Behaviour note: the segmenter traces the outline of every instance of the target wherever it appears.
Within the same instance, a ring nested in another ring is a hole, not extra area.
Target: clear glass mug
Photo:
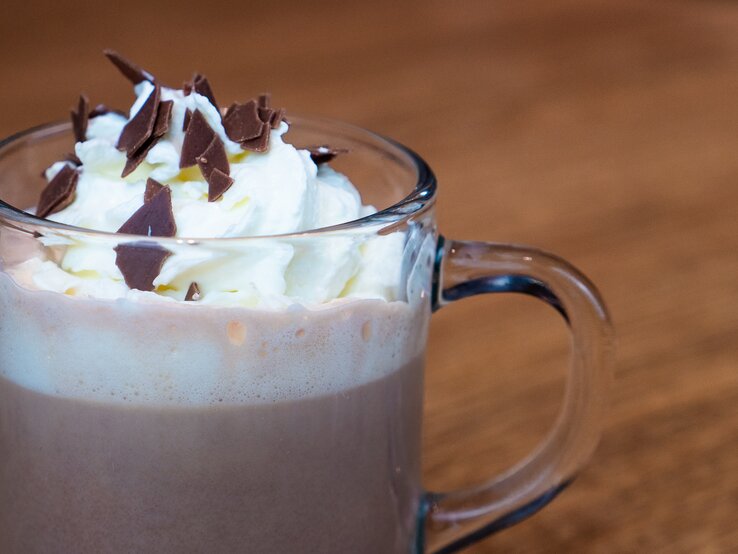
[[[88,231],[35,218],[21,209],[33,206],[44,183],[38,173],[71,149],[73,141],[68,123],[45,125],[11,136],[0,144],[0,548],[4,552],[416,552],[453,552],[530,515],[552,500],[576,475],[597,444],[611,357],[611,332],[606,310],[594,286],[570,264],[552,255],[525,247],[444,239],[437,232],[434,214],[437,181],[427,164],[408,148],[362,129],[326,120],[292,117],[288,141],[299,146],[325,144],[351,151],[332,163],[359,188],[364,202],[386,208],[361,220],[300,234],[253,238],[207,239],[145,238]],[[561,413],[543,444],[514,468],[474,488],[442,493],[424,491],[419,480],[424,350],[430,313],[455,300],[492,291],[530,294],[553,306],[570,326],[572,341],[571,368]],[[101,300],[76,296],[73,284],[65,293],[29,290],[17,268],[41,259],[56,264],[77,247],[110,253],[120,243],[135,242],[145,251],[205,260],[227,270],[232,260],[257,259],[250,276],[234,276],[260,288],[259,257],[286,250],[293,256],[285,286],[298,288],[300,263],[327,264],[323,255],[343,245],[367,244],[378,239],[400,241],[402,267],[386,267],[386,275],[397,287],[394,302],[366,299],[338,301],[320,309],[293,308],[275,311],[134,299]]]

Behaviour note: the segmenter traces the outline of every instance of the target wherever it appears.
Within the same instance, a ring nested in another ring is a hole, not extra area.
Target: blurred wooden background
[[[556,252],[580,267],[598,284],[610,306],[618,335],[618,362],[603,439],[589,467],[566,493],[535,517],[472,548],[470,552],[738,552],[738,34],[738,4],[725,0],[450,2],[440,0],[351,2],[143,2],[48,2],[5,0],[0,7],[0,134],[65,116],[80,91],[114,106],[128,106],[131,92],[100,54],[103,47],[115,47],[168,82],[179,83],[196,69],[207,74],[222,104],[270,89],[277,103],[296,113],[319,114],[364,126],[402,141],[429,160],[441,183],[439,219],[448,237],[528,243]],[[560,403],[568,346],[565,329],[552,311],[527,298],[490,297],[451,306],[434,317],[428,366],[424,469],[428,488],[443,489],[471,484],[523,457],[543,436]]]

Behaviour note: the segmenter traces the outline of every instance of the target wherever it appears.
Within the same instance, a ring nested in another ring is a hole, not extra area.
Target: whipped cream
[[[363,205],[359,193],[346,176],[323,164],[316,166],[307,150],[300,150],[282,140],[289,127],[284,121],[270,133],[268,150],[264,153],[248,152],[226,135],[218,109],[204,95],[166,88],[161,88],[161,101],[173,101],[171,121],[167,133],[152,147],[139,167],[124,179],[120,177],[127,155],[115,148],[123,127],[136,114],[154,89],[150,82],[143,81],[134,87],[137,96],[128,118],[112,112],[90,119],[85,141],[75,144],[75,155],[81,160],[75,198],[68,207],[47,217],[61,223],[94,230],[114,232],[142,206],[147,177],[170,187],[177,237],[192,239],[244,237],[290,234],[351,221],[375,212],[375,207]],[[182,301],[191,282],[199,284],[200,300],[188,304],[217,304],[265,308],[320,304],[343,298],[375,298],[390,301],[399,299],[400,272],[405,236],[401,231],[381,236],[365,232],[297,237],[276,237],[195,245],[183,240],[172,249],[154,283],[155,291],[130,290],[116,264],[115,239],[94,241],[57,236],[42,237],[46,252],[9,270],[16,280],[26,286],[73,296],[112,299],[123,298]],[[178,168],[184,136],[183,125],[186,111],[199,110],[224,144],[234,182],[218,201],[208,202],[208,185],[198,167]],[[44,173],[48,181],[69,161],[52,164]]]

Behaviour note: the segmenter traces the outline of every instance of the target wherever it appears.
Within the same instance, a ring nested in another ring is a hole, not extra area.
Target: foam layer
[[[273,311],[191,304],[74,298],[52,292],[22,289],[7,274],[0,272],[0,374],[20,385],[42,393],[107,402],[139,404],[213,405],[271,402],[336,393],[380,378],[423,354],[429,309],[427,303],[353,299],[339,300],[311,309],[296,305],[284,311]]]

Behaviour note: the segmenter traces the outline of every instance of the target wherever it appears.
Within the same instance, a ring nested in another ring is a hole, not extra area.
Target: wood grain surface
[[[192,2],[46,2],[5,0],[0,8],[0,134],[65,116],[81,89],[94,101],[127,106],[129,93],[99,54],[103,47],[115,47],[171,83],[186,79],[195,68],[207,74],[219,97],[228,101],[271,89],[276,102],[294,112],[318,114],[349,121],[393,137],[417,150],[434,167],[441,185],[438,213],[442,230],[448,237],[532,244],[557,253],[573,262],[598,284],[611,310],[618,337],[616,373],[602,441],[588,468],[564,494],[536,516],[471,548],[470,552],[738,552],[738,4],[725,0],[678,1],[584,0],[509,2]],[[494,296],[460,302],[434,316],[427,376],[424,476],[429,489],[440,490],[473,484],[521,459],[543,437],[561,402],[568,345],[566,330],[553,311],[531,299]]]

